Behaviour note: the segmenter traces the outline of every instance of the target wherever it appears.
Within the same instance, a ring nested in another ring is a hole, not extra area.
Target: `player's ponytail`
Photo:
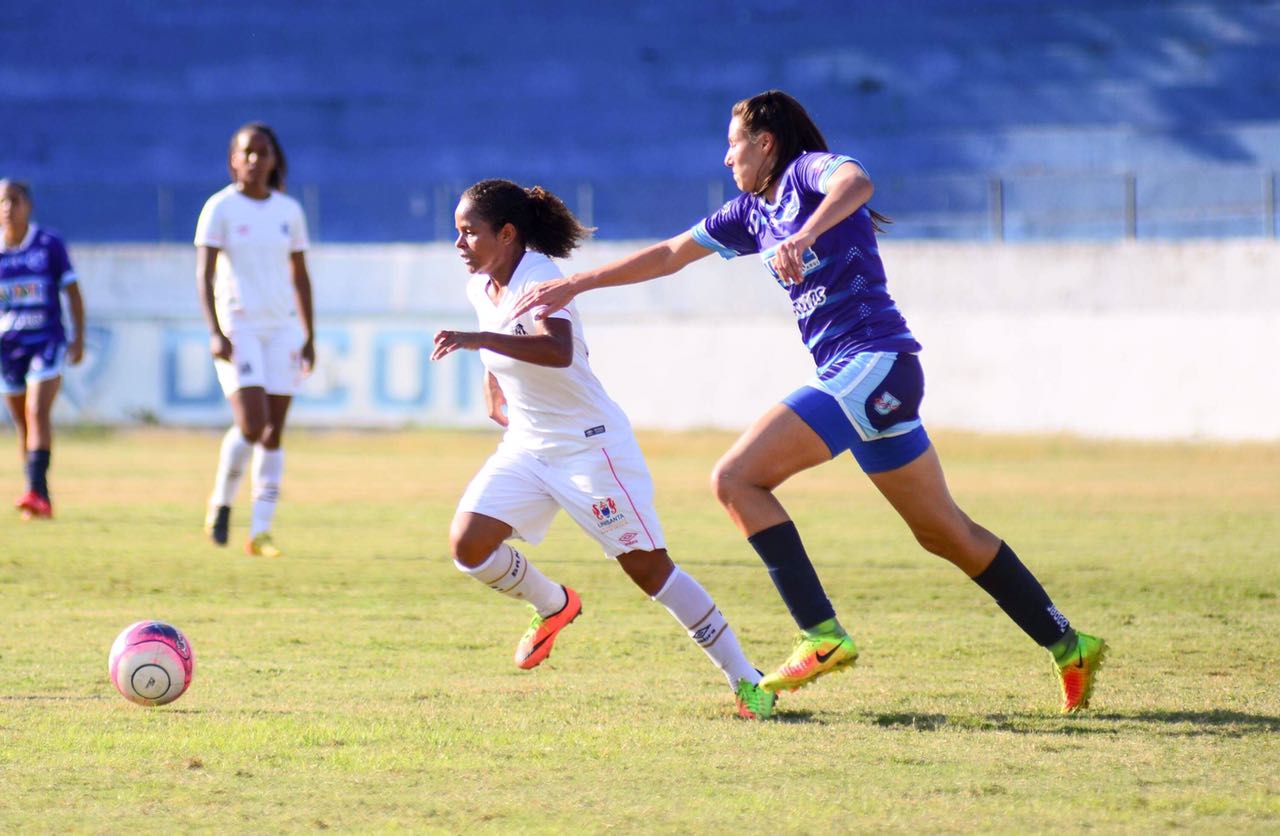
[[[525,243],[528,248],[552,257],[561,258],[567,257],[594,230],[583,225],[572,213],[560,198],[540,186],[534,186],[525,190],[529,205],[531,222],[527,231],[523,231]]]
[[[526,248],[556,258],[567,257],[593,230],[582,225],[562,201],[555,195],[539,186],[526,189],[507,179],[487,179],[472,185],[462,195],[494,231],[499,231],[508,223],[514,227],[521,242]]]

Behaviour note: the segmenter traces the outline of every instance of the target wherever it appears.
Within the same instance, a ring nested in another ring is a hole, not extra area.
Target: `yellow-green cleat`
[[[770,718],[773,714],[777,699],[776,694],[744,679],[739,679],[735,694],[737,713],[740,718],[762,720]]]
[[[247,542],[245,548],[246,553],[252,556],[258,556],[270,558],[284,557],[283,551],[274,544],[270,532],[262,532]]]
[[[852,638],[841,629],[837,632],[818,634],[801,633],[796,646],[789,658],[776,670],[762,679],[760,686],[764,689],[775,693],[781,690],[795,690],[809,684],[820,676],[852,666],[858,658],[858,651]]]
[[[1060,662],[1055,659],[1054,667],[1059,679],[1062,695],[1062,713],[1067,714],[1074,713],[1089,706],[1097,674],[1103,663],[1108,649],[1106,640],[1076,631],[1076,647]]]

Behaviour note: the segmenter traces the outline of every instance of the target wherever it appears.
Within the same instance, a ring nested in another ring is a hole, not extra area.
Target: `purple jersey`
[[[14,249],[0,249],[0,340],[9,345],[36,345],[52,341],[66,341],[61,312],[60,290],[77,280],[63,243],[57,235],[31,224],[22,242]]]
[[[865,206],[818,237],[813,246],[804,253],[803,281],[787,288],[801,335],[816,362],[820,378],[839,371],[855,353],[870,351],[915,353],[921,349],[889,294],[870,214]],[[776,281],[778,277],[769,263],[778,244],[797,232],[825,197],[829,178],[841,164],[856,162],[850,157],[822,152],[804,152],[784,170],[775,204],[745,192],[691,229],[694,241],[729,258],[758,252]]]

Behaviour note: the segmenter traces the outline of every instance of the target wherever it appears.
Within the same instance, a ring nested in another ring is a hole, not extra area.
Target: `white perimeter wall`
[[[988,245],[889,241],[882,244],[892,292],[924,346],[926,426],[998,432],[1070,432],[1088,436],[1137,438],[1280,439],[1280,244],[1267,241]],[[796,333],[788,301],[753,257],[727,262],[711,256],[678,275],[644,285],[589,294],[580,299],[594,369],[639,428],[741,427],[808,377],[812,367]],[[448,245],[333,246],[318,246],[310,257],[318,309],[320,363],[293,415],[296,423],[337,426],[484,425],[474,353],[429,363],[431,336],[438,327],[473,327],[462,289],[465,273]],[[90,314],[89,357],[67,379],[58,419],[124,422],[146,419],[188,424],[223,424],[230,419],[212,373],[195,293],[193,249],[180,246],[72,246]],[[565,265],[569,268],[598,264],[630,251],[634,245],[594,244]]]

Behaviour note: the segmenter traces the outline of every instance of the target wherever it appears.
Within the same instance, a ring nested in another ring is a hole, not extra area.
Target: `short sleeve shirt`
[[[16,248],[0,250],[0,339],[10,345],[39,345],[51,340],[62,341],[66,339],[61,312],[60,291],[77,280],[63,242],[56,234],[32,224],[22,242]]]
[[[300,204],[288,195],[273,190],[265,201],[246,197],[232,184],[212,196],[206,203],[198,219],[194,244],[219,249],[214,288],[215,303],[220,323],[229,331],[243,325],[276,325],[297,316],[295,291],[292,278],[291,254],[310,249],[305,217]]]

